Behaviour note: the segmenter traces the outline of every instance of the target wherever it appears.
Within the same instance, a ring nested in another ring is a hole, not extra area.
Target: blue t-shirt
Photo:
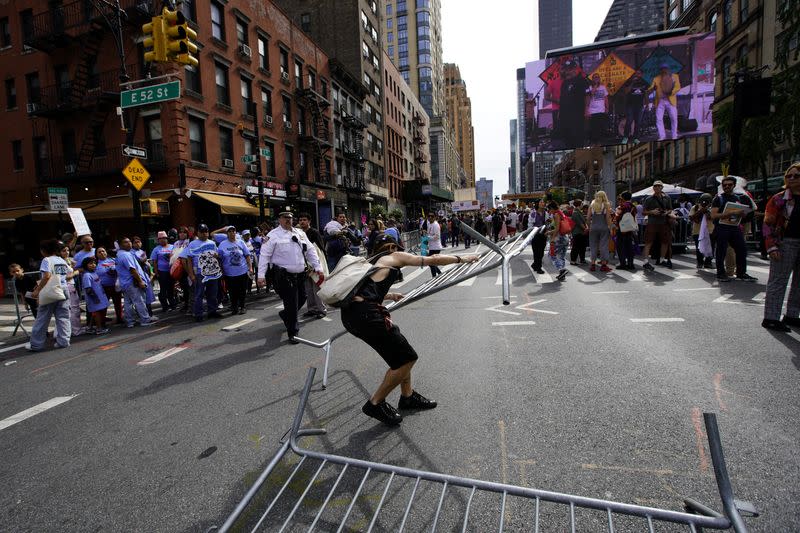
[[[399,243],[400,241],[400,237],[397,228],[393,227],[387,227],[384,231],[385,234],[391,236]]]
[[[87,311],[92,312],[99,311],[107,308],[109,304],[108,299],[102,287],[99,276],[96,272],[85,272],[81,279],[82,285],[85,295]]]
[[[82,249],[74,254],[74,259],[76,264],[75,269],[82,268],[82,264],[83,260],[87,257],[95,257],[95,248],[92,248],[90,252],[87,252]]]
[[[219,244],[218,248],[220,256],[222,260],[222,270],[225,276],[240,276],[248,272],[247,257],[251,254],[243,241],[236,241],[232,242],[227,239]]]
[[[179,256],[183,258],[191,258],[195,274],[203,276],[202,282],[220,278],[222,274],[217,257],[217,246],[213,241],[209,240],[202,241],[198,239],[190,242]]]
[[[116,261],[112,258],[108,257],[103,260],[99,260],[95,272],[99,276],[101,285],[110,287],[115,285],[117,276],[116,273]]]
[[[165,248],[160,245],[156,246],[151,252],[150,259],[156,266],[157,271],[162,272],[170,272],[170,257],[174,246],[168,244]]]
[[[120,249],[117,254],[116,262],[117,272],[119,279],[121,289],[124,291],[134,285],[135,280],[130,270],[132,267],[136,270],[142,280],[147,284],[148,280],[138,260],[132,251],[127,251]]]
[[[40,265],[40,272],[45,273],[49,273],[57,275],[60,277],[60,284],[66,295],[68,290],[66,276],[71,269],[64,259],[58,256],[50,256],[43,259]],[[52,267],[52,273],[51,270],[51,265]]]

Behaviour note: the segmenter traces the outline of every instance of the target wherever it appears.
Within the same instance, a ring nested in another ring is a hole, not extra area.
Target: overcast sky
[[[472,104],[472,117],[475,134],[476,179],[482,177],[494,180],[494,194],[501,194],[507,191],[510,160],[510,141],[509,120],[516,118],[516,70],[539,57],[537,0],[496,0],[490,3],[480,0],[442,0],[443,47],[444,61],[458,64]],[[573,45],[592,43],[613,0],[573,0]]]

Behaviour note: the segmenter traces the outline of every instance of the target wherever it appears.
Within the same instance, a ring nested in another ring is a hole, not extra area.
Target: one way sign
[[[133,146],[123,145],[122,147],[122,151],[125,156],[133,158],[138,158],[147,159],[147,149]]]

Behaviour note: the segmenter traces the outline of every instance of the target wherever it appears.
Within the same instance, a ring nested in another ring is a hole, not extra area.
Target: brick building
[[[149,20],[155,6],[140,0],[121,0],[124,13],[119,50],[115,43],[117,35],[106,22],[117,14],[107,4],[79,2],[55,5],[41,0],[27,0],[0,6],[0,26],[4,27],[0,63],[4,76],[3,123],[16,125],[0,132],[0,165],[10,171],[0,187],[0,208],[16,208],[1,215],[10,244],[16,247],[14,230],[30,222],[38,238],[55,234],[58,214],[48,213],[46,187],[53,185],[69,188],[71,206],[83,207],[96,239],[105,244],[123,232],[142,231],[151,236],[156,231],[181,224],[194,225],[203,221],[216,228],[223,223],[255,224],[260,210],[254,205],[256,167],[241,157],[257,153],[257,147],[269,147],[270,157],[261,160],[268,208],[281,208],[288,204],[311,211],[323,224],[331,209],[334,187],[329,99],[330,82],[329,57],[274,4],[266,1],[257,8],[239,0],[202,5],[185,1],[181,8],[198,34],[198,68],[181,68],[177,64],[158,65],[149,72],[153,77],[167,75],[181,83],[180,99],[127,109],[120,118],[114,111],[120,102],[120,64],[131,81],[146,77],[140,26]],[[132,227],[133,208],[121,170],[130,161],[121,152],[124,143],[146,148],[149,156],[141,161],[152,175],[143,193],[159,203],[143,203],[143,225]],[[177,172],[181,162],[185,167],[185,184]],[[37,255],[26,242],[26,253]]]

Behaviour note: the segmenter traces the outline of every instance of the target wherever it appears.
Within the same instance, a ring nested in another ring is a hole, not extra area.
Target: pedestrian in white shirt
[[[324,276],[316,250],[303,231],[292,226],[293,215],[289,210],[279,214],[279,226],[268,233],[268,241],[262,248],[258,271],[258,286],[266,285],[265,277],[268,264],[272,275],[276,291],[283,301],[284,309],[278,313],[285,325],[290,343],[297,344],[295,337],[299,332],[298,311],[306,303],[305,280],[308,270],[313,270],[318,276],[318,283],[322,283]]]
[[[433,256],[441,253],[442,247],[443,249],[441,238],[441,229],[439,224],[436,220],[437,216],[433,213],[429,213],[428,216],[427,232],[428,240],[428,255]],[[435,265],[431,263],[430,268],[433,278],[441,274],[441,270]]]

